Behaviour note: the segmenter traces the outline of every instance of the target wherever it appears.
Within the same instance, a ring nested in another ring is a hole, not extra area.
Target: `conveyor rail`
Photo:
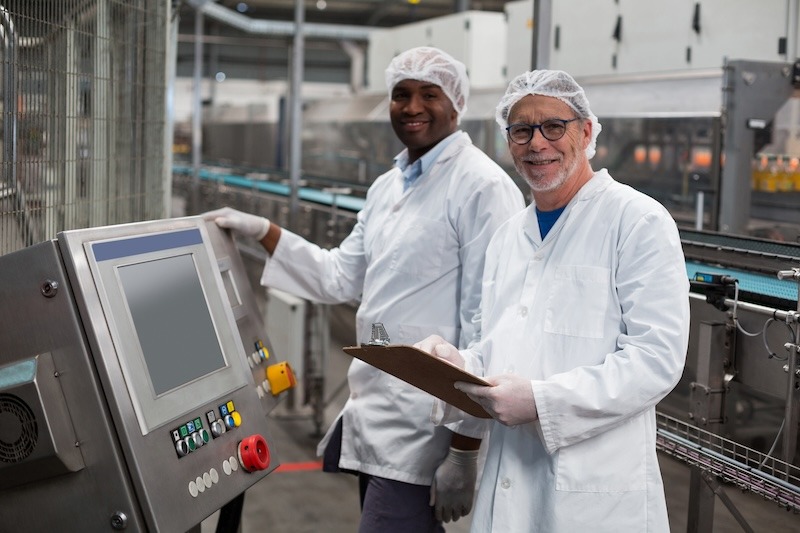
[[[794,466],[763,453],[659,412],[657,416],[657,449],[692,466],[696,466],[740,488],[762,496],[795,513],[800,513],[800,468]]]

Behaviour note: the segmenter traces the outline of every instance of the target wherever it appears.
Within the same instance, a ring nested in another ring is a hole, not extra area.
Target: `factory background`
[[[2,39],[2,159],[0,181],[0,258],[57,238],[60,232],[197,214],[224,205],[261,214],[326,247],[336,246],[351,228],[371,181],[390,167],[401,146],[391,130],[383,71],[393,56],[412,46],[438,46],[466,64],[473,88],[462,126],[475,143],[515,177],[504,136],[494,121],[494,109],[510,79],[534,66],[567,70],[582,84],[603,127],[593,165],[663,202],[679,224],[692,285],[692,328],[687,369],[676,390],[659,406],[659,441],[674,531],[800,531],[800,476],[797,435],[800,413],[797,359],[800,249],[800,65],[798,61],[800,2],[793,0],[634,1],[302,0],[211,1],[207,0],[0,0],[0,35]],[[276,471],[247,490],[241,531],[353,531],[358,518],[355,481],[318,473],[312,448],[346,397],[346,360],[338,348],[353,343],[353,305],[327,307],[257,287],[259,267],[265,257],[255,242],[237,242],[268,346],[295,369],[299,385],[264,403],[282,463],[299,466],[297,473]],[[0,531],[16,531],[14,517],[37,510],[37,501],[59,491],[75,475],[99,476],[96,466],[59,449],[58,426],[51,426],[55,451],[37,462],[16,454],[8,397],[17,383],[7,377],[23,343],[14,338],[15,309],[2,307],[4,329],[0,347],[0,445],[0,519]],[[130,498],[149,510],[128,529],[169,530],[167,519],[148,500],[160,494],[142,474]],[[213,530],[238,509],[201,499],[202,531]],[[78,432],[88,407],[72,404],[66,387],[66,414]],[[702,282],[705,274],[728,274],[739,279],[735,286]],[[447,531],[467,531],[468,519],[447,527]]]

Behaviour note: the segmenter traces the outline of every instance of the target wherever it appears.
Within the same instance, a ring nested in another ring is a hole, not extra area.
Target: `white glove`
[[[450,447],[448,455],[436,470],[431,488],[430,499],[430,505],[435,507],[436,519],[444,522],[455,521],[468,514],[472,509],[477,473],[478,450],[461,450]]]
[[[270,223],[268,219],[258,216],[238,211],[229,207],[206,212],[202,214],[203,219],[209,221],[214,221],[219,227],[233,230],[246,236],[251,237],[259,241],[266,235],[269,229]]]
[[[477,385],[459,381],[454,384],[455,388],[464,392],[472,399],[483,407],[492,417],[503,424],[511,427],[535,421],[538,417],[531,380],[515,375],[508,374],[486,379],[492,386]]]
[[[437,335],[432,335],[412,345],[418,349],[443,359],[464,370],[465,364],[464,359],[455,346],[447,342],[441,337]]]

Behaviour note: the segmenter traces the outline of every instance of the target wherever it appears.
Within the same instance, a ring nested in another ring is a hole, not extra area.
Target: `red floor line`
[[[322,466],[322,461],[314,461],[310,462],[286,463],[280,465],[276,468],[274,472],[289,472],[306,471],[321,470]]]

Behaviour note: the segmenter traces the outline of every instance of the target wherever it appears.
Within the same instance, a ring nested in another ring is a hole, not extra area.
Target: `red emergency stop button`
[[[247,472],[251,472],[268,469],[270,457],[269,450],[266,441],[263,436],[256,434],[247,437],[239,443],[238,452],[240,463]]]

